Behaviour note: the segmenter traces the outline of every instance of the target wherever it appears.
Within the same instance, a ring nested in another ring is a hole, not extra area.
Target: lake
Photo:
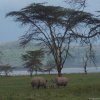
[[[62,73],[68,74],[73,73],[84,73],[84,69],[82,68],[63,68],[62,71]],[[29,71],[28,73],[27,69],[22,69],[20,70],[13,70],[13,72],[10,72],[9,75],[12,76],[25,75],[29,75]],[[100,67],[88,67],[87,70],[88,73],[99,73],[100,71]],[[57,72],[58,71],[55,70],[51,71],[51,74],[57,74]],[[38,72],[38,74],[48,74],[48,72]],[[35,72],[32,73],[35,74]],[[4,73],[1,74],[4,75]]]

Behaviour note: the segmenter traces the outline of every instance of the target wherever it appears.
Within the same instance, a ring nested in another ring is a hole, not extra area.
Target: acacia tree
[[[93,50],[93,48],[91,48],[91,44],[90,47],[89,46],[85,47],[86,50],[85,50],[85,53],[83,57],[83,67],[84,67],[84,72],[85,72],[85,74],[87,74],[87,65],[88,65],[88,63],[93,63],[95,67],[96,66],[96,57],[95,57],[95,51]],[[90,48],[90,49],[89,49]]]
[[[89,39],[98,35],[100,31],[99,29],[100,23],[99,19],[94,18],[94,17],[92,14],[81,11],[77,11],[70,9],[65,8],[56,6],[47,6],[43,4],[32,4],[28,6],[24,8],[23,8],[19,11],[13,11],[7,14],[7,16],[14,16],[16,22],[17,21],[18,21],[22,23],[22,25],[28,25],[29,29],[27,33],[21,37],[21,44],[24,45],[31,41],[31,40],[35,40],[44,44],[44,46],[48,47],[50,51],[54,58],[58,73],[58,76],[61,76],[61,71],[67,58],[70,54],[70,47],[73,42],[89,44],[91,41]],[[84,30],[86,31],[82,32],[84,28],[88,30],[89,31]]]
[[[37,75],[37,70],[38,72],[39,68],[42,64],[42,60],[44,55],[44,51],[40,49],[40,50],[31,51],[27,51],[27,53],[23,55],[22,54],[22,58],[25,62],[25,64],[24,64],[26,68],[28,68],[29,73],[30,71],[30,76],[32,76],[33,71],[35,71]]]
[[[0,68],[1,72],[4,72],[5,76],[8,76],[9,73],[13,71],[13,69],[11,65],[7,64],[3,65],[0,65]]]

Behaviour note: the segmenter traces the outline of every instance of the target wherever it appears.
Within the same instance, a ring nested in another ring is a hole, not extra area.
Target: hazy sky
[[[65,0],[0,0],[0,44],[6,42],[8,42],[18,40],[21,35],[24,34],[25,30],[26,29],[22,27],[21,28],[20,23],[17,23],[13,21],[13,18],[7,17],[9,18],[5,18],[6,13],[10,12],[11,11],[15,11],[19,10],[24,7],[27,6],[27,5],[35,2],[35,3],[46,2],[48,1],[48,5],[51,4],[49,5],[61,6],[65,7],[66,5],[64,1]],[[98,10],[100,10],[100,0],[88,0],[87,5],[86,11],[87,10],[89,12],[93,13]]]

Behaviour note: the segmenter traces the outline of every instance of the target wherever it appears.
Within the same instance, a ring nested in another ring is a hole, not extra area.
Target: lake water
[[[82,68],[63,68],[62,71],[62,73],[70,74],[71,73],[84,73],[84,69]],[[29,72],[25,69],[21,70],[15,70],[12,72],[8,74],[11,76],[24,75],[29,75]],[[99,73],[100,71],[100,67],[89,67],[88,69],[87,67],[87,72],[90,73]],[[51,74],[57,74],[57,72],[58,71],[55,70],[51,71]],[[48,72],[38,72],[38,74],[48,74]],[[35,72],[32,73],[35,74]],[[4,74],[3,72],[2,75]]]

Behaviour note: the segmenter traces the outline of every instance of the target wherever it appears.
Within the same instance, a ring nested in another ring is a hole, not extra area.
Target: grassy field
[[[64,87],[57,88],[49,88],[45,89],[41,88],[39,90],[37,89],[32,89],[32,88],[30,84],[31,78],[28,76],[5,77],[0,77],[0,100],[89,100],[89,98],[100,98],[100,73],[96,73],[98,74],[90,74],[86,75],[82,74],[69,74],[63,75],[69,78],[69,82],[68,86]],[[50,83],[52,78],[56,76],[54,75],[41,75],[44,77],[49,80],[49,85]]]

